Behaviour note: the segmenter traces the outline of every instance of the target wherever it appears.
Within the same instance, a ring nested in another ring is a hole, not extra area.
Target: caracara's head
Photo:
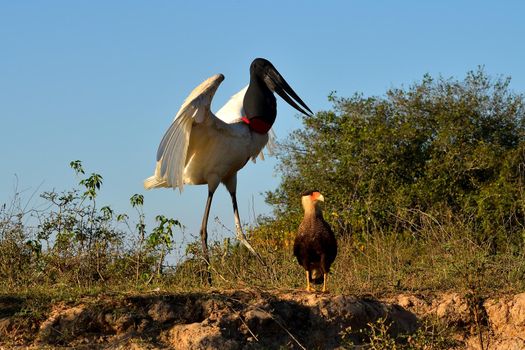
[[[317,213],[321,213],[320,202],[324,202],[324,198],[322,194],[317,190],[310,190],[302,193],[302,205],[304,209],[305,213],[305,215],[311,213],[315,212]]]

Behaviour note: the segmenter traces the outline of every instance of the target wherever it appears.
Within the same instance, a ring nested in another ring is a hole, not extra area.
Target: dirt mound
[[[370,341],[369,324],[380,320],[389,325],[387,337],[394,338],[401,335],[406,339],[420,327],[422,318],[432,315],[456,327],[460,332],[454,336],[458,347],[476,349],[481,347],[479,334],[469,328],[475,323],[470,300],[455,293],[432,298],[413,295],[400,295],[386,301],[342,295],[327,295],[302,292],[266,292],[254,290],[238,290],[206,293],[164,294],[143,296],[86,298],[73,303],[58,303],[51,306],[49,312],[39,321],[28,322],[21,314],[23,300],[11,297],[0,297],[0,347],[16,346],[130,349],[226,349],[313,348],[332,349],[357,347]],[[490,340],[491,349],[525,349],[525,293],[511,297],[482,301],[478,322],[488,331],[481,335],[482,345],[486,346]]]
[[[389,300],[416,314],[419,318],[428,317],[436,317],[449,327],[456,330],[452,335],[457,341],[459,348],[463,349],[482,350],[486,349],[497,350],[525,350],[525,293],[509,296],[508,295],[484,300],[471,294],[461,295],[457,293],[447,293],[431,298],[425,298],[412,295],[399,295]]]

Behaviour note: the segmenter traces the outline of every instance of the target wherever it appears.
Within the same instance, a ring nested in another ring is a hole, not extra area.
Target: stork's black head
[[[308,115],[313,114],[308,107],[298,96],[272,64],[272,63],[263,58],[257,58],[252,63],[250,67],[250,83],[243,102],[243,106],[251,127],[256,131],[262,133],[266,133],[271,127],[275,120],[277,112],[276,105],[276,100],[273,94],[274,91],[289,104],[301,113]],[[297,103],[298,103],[308,111],[303,110]]]
[[[263,58],[257,58],[252,61],[252,62],[250,66],[250,71],[251,77],[264,77],[264,76],[270,66],[274,69],[275,69],[271,63],[271,62]]]

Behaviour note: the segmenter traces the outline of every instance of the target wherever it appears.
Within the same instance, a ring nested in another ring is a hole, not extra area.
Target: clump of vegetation
[[[525,199],[524,195],[525,133],[523,96],[509,90],[509,79],[491,79],[480,69],[469,73],[463,81],[425,76],[421,82],[404,89],[391,89],[382,97],[366,98],[358,94],[350,98],[328,97],[334,104],[333,110],[320,112],[313,116],[303,116],[304,128],[296,131],[281,146],[279,169],[283,180],[276,190],[267,194],[267,200],[275,209],[274,217],[262,217],[248,231],[253,243],[266,260],[269,268],[263,268],[234,241],[213,242],[210,266],[203,262],[198,243],[188,244],[185,257],[175,266],[167,266],[166,257],[173,248],[173,233],[182,226],[179,221],[159,215],[156,227],[147,230],[143,211],[144,197],[137,194],[129,199],[135,215],[115,214],[110,206],[100,206],[97,199],[104,178],[99,174],[86,175],[80,160],[69,164],[79,178],[79,188],[62,192],[48,191],[40,195],[49,204],[46,210],[24,210],[18,197],[0,207],[0,286],[7,287],[65,284],[81,287],[128,285],[143,286],[154,283],[177,288],[208,288],[204,274],[211,270],[216,286],[231,287],[242,285],[294,288],[300,286],[301,273],[291,254],[294,236],[301,217],[299,194],[306,188],[317,188],[326,194],[326,217],[340,238],[339,254],[334,267],[333,291],[377,293],[399,290],[447,289],[461,287],[466,290],[522,289],[524,273]],[[28,227],[28,221],[38,223]]]
[[[98,206],[97,199],[104,178],[99,174],[94,173],[79,180],[80,188],[61,192],[51,191],[43,192],[40,196],[48,204],[45,210],[24,210],[18,193],[9,207],[5,203],[0,209],[0,287],[8,288],[63,285],[87,289],[95,286],[127,284],[131,281],[138,285],[151,283],[155,278],[160,279],[166,256],[172,249],[173,229],[182,225],[177,221],[160,215],[156,218],[158,225],[148,232],[146,228],[144,215],[142,209],[144,196],[136,194],[131,197],[130,203],[137,211],[138,221],[133,229],[127,214],[115,214],[110,206]],[[79,160],[70,162],[71,167],[79,177],[86,175]],[[23,223],[28,221],[35,223],[32,227]],[[130,236],[126,239],[125,229],[129,229]]]
[[[173,236],[182,227],[179,221],[159,215],[153,228],[146,228],[143,195],[135,194],[129,199],[134,215],[114,213],[110,206],[100,206],[97,200],[104,179],[98,174],[86,175],[80,160],[70,164],[79,179],[79,188],[62,192],[48,191],[40,194],[49,206],[43,210],[27,210],[18,196],[0,207],[0,291],[10,293],[49,290],[64,298],[64,287],[76,288],[82,293],[98,290],[137,290],[159,287],[175,291],[208,289],[207,273],[211,272],[215,288],[238,288],[247,287],[302,289],[303,272],[291,254],[295,233],[302,216],[299,193],[316,187],[327,199],[324,212],[339,238],[339,249],[328,288],[333,292],[381,296],[402,291],[422,292],[450,290],[461,292],[467,298],[482,348],[487,331],[483,311],[479,307],[486,297],[497,292],[516,292],[525,290],[525,112],[523,95],[512,92],[509,87],[510,79],[492,79],[480,69],[468,73],[463,81],[425,76],[422,81],[404,89],[390,89],[383,97],[367,97],[357,94],[349,98],[329,97],[334,109],[303,117],[304,126],[280,145],[278,170],[283,180],[276,190],[266,194],[266,200],[274,209],[274,216],[260,217],[255,225],[247,230],[254,247],[267,263],[265,268],[237,242],[228,238],[211,244],[209,266],[203,259],[198,241],[186,246],[186,255],[173,267],[165,259],[173,249]],[[389,337],[387,323],[371,324],[367,336],[374,348],[440,348],[447,346],[441,332],[422,330],[401,341]]]
[[[274,207],[275,215],[261,223],[271,231],[275,227],[278,234],[294,230],[300,217],[298,195],[306,188],[317,188],[326,194],[328,219],[341,236],[351,235],[360,241],[378,232],[420,234],[422,212],[441,221],[449,221],[453,217],[467,224],[476,242],[489,242],[494,252],[509,243],[521,250],[524,234],[524,217],[525,112],[523,96],[512,92],[509,87],[510,79],[492,79],[479,69],[468,73],[463,81],[425,76],[422,81],[404,89],[390,89],[382,97],[367,97],[357,94],[349,98],[329,97],[334,105],[334,109],[309,116],[301,116],[305,127],[294,132],[280,147],[278,171],[283,175],[281,185],[274,191],[267,193],[267,201]]]
[[[425,350],[429,349],[438,350],[455,348],[459,346],[458,342],[453,340],[450,329],[441,324],[439,321],[423,320],[422,324],[414,334],[400,334],[396,336],[392,335],[391,328],[392,324],[385,318],[380,318],[373,322],[368,323],[368,328],[363,328],[358,330],[354,330],[350,327],[344,330],[341,335],[345,348],[351,349],[356,347],[349,335],[358,335],[361,341],[367,344],[367,349],[374,350]]]

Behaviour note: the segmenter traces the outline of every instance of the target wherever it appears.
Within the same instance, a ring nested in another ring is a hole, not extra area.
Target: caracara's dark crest
[[[327,275],[334,260],[337,254],[337,242],[333,232],[329,225],[323,218],[320,202],[324,201],[323,195],[317,190],[310,190],[302,193],[301,199],[304,212],[304,216],[299,228],[294,244],[294,252],[299,264],[306,270],[307,291],[313,291],[309,282],[318,283],[323,283],[323,292],[326,292]]]
[[[306,196],[311,195],[315,192],[320,192],[316,189],[312,189],[314,190],[310,190],[304,191],[301,195],[302,197]]]

